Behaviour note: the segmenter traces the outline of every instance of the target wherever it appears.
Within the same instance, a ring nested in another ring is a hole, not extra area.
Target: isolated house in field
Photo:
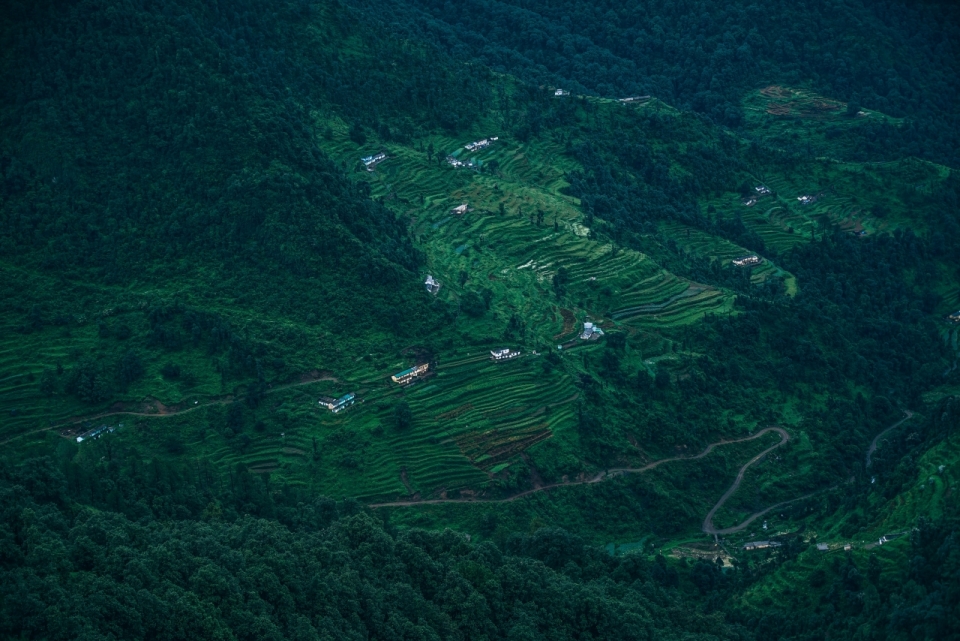
[[[424,282],[427,292],[431,294],[436,294],[439,290],[442,285],[431,276],[433,275],[427,275],[426,279]]]
[[[490,352],[492,360],[499,361],[511,359],[516,357],[520,355],[520,351],[512,350],[508,348],[502,348],[504,349],[494,350]]]
[[[557,90],[556,88],[554,95],[557,96],[568,96],[570,92],[563,89],[558,88]]]
[[[417,365],[392,376],[393,382],[403,385],[411,383],[417,380],[419,376],[425,374],[429,369],[429,364],[426,363]]]
[[[377,164],[381,162],[387,158],[387,155],[384,153],[378,153],[378,154],[362,158],[361,160],[368,171],[373,171]]]
[[[342,411],[356,402],[356,395],[353,393],[348,393],[336,399],[329,397],[320,397],[319,404],[336,414]]]
[[[801,205],[811,204],[817,201],[816,196],[804,195],[797,198]]]
[[[580,336],[581,340],[596,340],[605,334],[600,328],[596,326],[591,322],[584,322],[584,328]]]
[[[816,547],[818,551],[824,552],[829,551],[829,546],[825,543],[818,543]]]
[[[461,216],[467,212],[469,208],[467,203],[465,203],[451,209],[450,213],[456,215]]]
[[[734,265],[739,267],[756,265],[761,262],[760,258],[756,255],[751,255],[731,260]]]
[[[116,428],[111,426],[102,425],[94,429],[87,431],[76,438],[76,442],[80,443],[86,440],[96,439],[105,433],[110,433],[114,432]]]
[[[627,103],[641,101],[645,101],[650,99],[650,95],[646,95],[642,96],[633,96],[619,99],[618,101],[622,103]]]

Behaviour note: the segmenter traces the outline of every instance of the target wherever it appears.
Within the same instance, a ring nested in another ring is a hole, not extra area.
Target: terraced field
[[[727,240],[677,222],[662,222],[659,227],[659,233],[674,241],[686,253],[718,261],[723,265],[728,265],[735,259],[755,253]],[[749,270],[751,283],[758,284],[772,278],[779,278],[783,280],[789,295],[796,294],[796,280],[793,275],[780,268],[768,258],[762,257],[762,262],[758,265],[742,268]]]

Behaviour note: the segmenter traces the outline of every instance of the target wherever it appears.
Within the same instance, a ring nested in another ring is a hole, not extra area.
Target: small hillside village
[[[470,151],[476,151],[487,147],[500,138],[498,137],[492,137],[466,144],[464,148]]]
[[[477,166],[473,160],[466,162],[462,161],[451,155],[446,156],[446,162],[452,166],[456,168],[474,168]]]
[[[470,152],[479,151],[489,146],[500,139],[497,135],[491,137],[465,144],[463,148]],[[480,166],[472,159],[468,161],[459,160],[455,155],[451,154],[446,156],[446,162],[455,168],[463,168],[476,169]]]

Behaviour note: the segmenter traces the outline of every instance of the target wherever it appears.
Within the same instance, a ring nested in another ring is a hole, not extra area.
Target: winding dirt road
[[[716,528],[713,523],[714,516],[739,488],[747,470],[771,452],[787,443],[790,439],[789,433],[781,427],[768,427],[749,437],[741,439],[720,441],[709,445],[700,453],[691,457],[677,457],[659,460],[639,468],[614,468],[599,473],[592,478],[574,482],[544,485],[503,499],[474,499],[470,498],[456,499],[412,500],[379,503],[367,505],[372,508],[413,506],[452,503],[502,503],[514,501],[532,494],[555,488],[596,483],[622,474],[643,473],[666,463],[683,460],[695,460],[705,457],[717,446],[753,440],[773,431],[780,435],[781,440],[752,458],[741,467],[734,482],[707,514],[702,524],[702,532],[716,536],[735,533],[744,530],[754,521],[771,511],[788,504],[808,498],[837,488],[839,485],[828,487],[788,500],[780,502],[752,514],[736,526],[725,528]],[[907,410],[904,418],[884,430],[874,438],[867,452],[866,466],[870,465],[872,455],[884,435],[912,417],[914,413]]]
[[[913,416],[915,413],[909,410],[904,411],[905,416],[904,418],[890,426],[881,432],[873,439],[866,455],[865,468],[870,466],[872,461],[872,457],[878,446],[881,438],[889,432],[898,427]]]
[[[457,503],[505,503],[515,501],[530,495],[559,487],[593,484],[624,474],[633,474],[646,472],[666,463],[678,461],[701,459],[706,456],[718,446],[749,441],[759,438],[770,432],[777,432],[781,437],[781,441],[755,457],[742,468],[735,485],[721,501],[717,507],[721,505],[738,486],[747,467],[769,452],[781,446],[789,440],[789,434],[780,427],[768,427],[750,436],[741,439],[725,440],[710,444],[700,453],[694,456],[661,459],[639,468],[613,468],[603,471],[588,479],[565,483],[557,483],[540,486],[503,499],[477,499],[473,498],[408,500],[368,504],[367,507],[375,508],[388,507],[400,507]],[[716,508],[708,515],[711,517]]]
[[[736,532],[743,529],[754,520],[773,508],[785,503],[772,506],[763,511],[751,515],[746,521],[735,527],[719,530],[714,527],[712,522],[715,514],[723,505],[738,489],[748,468],[760,460],[772,451],[780,447],[789,441],[789,434],[781,428],[766,428],[770,430],[776,430],[781,436],[781,441],[758,454],[741,467],[733,484],[708,513],[703,521],[702,530],[708,534],[724,534]]]

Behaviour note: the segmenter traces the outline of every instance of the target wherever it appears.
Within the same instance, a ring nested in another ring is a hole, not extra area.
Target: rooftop
[[[756,255],[747,256],[732,260],[732,263],[737,266],[745,266],[758,264],[761,262],[759,257]]]

